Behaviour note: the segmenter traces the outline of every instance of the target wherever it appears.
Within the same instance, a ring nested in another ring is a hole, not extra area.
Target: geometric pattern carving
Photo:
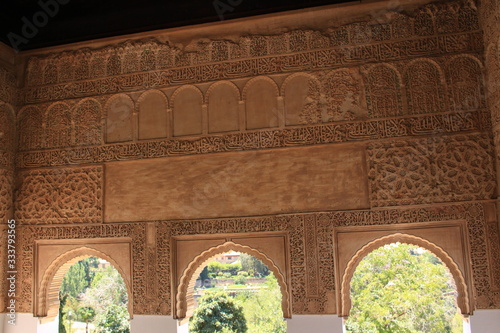
[[[0,101],[0,151],[13,151],[15,147],[14,148],[15,132],[15,127],[14,112],[11,106],[7,104],[2,104]]]
[[[483,85],[484,83],[480,62],[475,58],[470,56],[460,56],[451,60],[446,67],[447,73],[447,79],[449,80],[450,98],[451,103],[454,110],[473,110],[484,106],[485,102],[484,89]]]
[[[102,139],[101,136],[101,111],[100,104],[95,100],[89,99],[85,99],[76,106],[74,114],[75,118],[75,145],[96,145],[101,144]]]
[[[490,260],[491,282],[492,290],[496,291],[500,291],[500,238],[500,234],[499,227],[497,221],[496,221],[486,223],[486,233],[488,240],[488,245],[490,252],[489,256]]]
[[[72,118],[69,106],[63,103],[56,103],[49,108],[47,112],[47,117],[46,144],[48,148],[66,147],[70,146],[71,140],[71,136]]]
[[[13,204],[13,191],[14,187],[13,172],[5,169],[0,169],[0,223],[6,223],[11,216]]]
[[[367,84],[366,88],[368,112],[370,118],[398,116],[403,114],[401,90],[401,79],[397,70],[386,64],[372,66],[368,71],[366,80]]]
[[[3,89],[0,89],[0,102],[7,103],[13,105],[18,105],[19,95],[17,80],[13,70],[2,67],[0,69],[0,87]]]
[[[20,223],[33,224],[76,223],[102,223],[102,191],[103,169],[99,166],[70,169],[59,169],[37,170],[21,172],[19,177],[21,182],[16,198],[16,218]]]
[[[339,71],[334,71],[327,75],[323,80],[326,102],[326,115],[323,115],[323,121],[330,121],[353,120],[367,118],[366,109],[361,107],[360,102],[360,80],[356,77],[360,76],[356,72],[347,70],[337,70]]]
[[[18,130],[19,136],[19,141],[18,145],[20,150],[30,150],[42,148],[43,129],[41,125],[42,123],[42,114],[39,108],[35,106],[29,106],[21,111]]]
[[[89,79],[67,83],[53,84],[47,86],[29,85],[24,91],[23,98],[25,103],[37,103],[55,100],[96,96],[104,93],[109,94],[134,91],[141,89],[158,89],[175,85],[190,84],[213,81],[234,79],[260,75],[269,75],[277,73],[291,73],[299,71],[308,71],[345,68],[347,63],[351,66],[364,65],[368,62],[391,62],[428,56],[445,55],[451,52],[458,53],[481,53],[483,49],[480,32],[466,32],[452,35],[441,35],[402,41],[387,41],[377,45],[355,45],[348,47],[331,45],[325,49],[314,49],[301,51],[297,54],[288,54],[284,53],[261,56],[252,59],[249,55],[243,58],[239,57],[226,62],[222,65],[189,63],[180,65],[176,64],[167,70],[159,69],[143,73],[130,73],[126,72],[105,78],[102,72],[102,61],[99,57],[104,55],[95,54],[97,64],[90,64],[90,71],[97,70]],[[271,42],[275,37],[266,36],[265,39]],[[106,48],[98,52],[105,52]],[[308,36],[315,35],[311,32]],[[178,67],[191,66],[187,68]]]
[[[493,199],[496,187],[491,138],[485,135],[469,135],[471,136],[435,137],[419,140],[398,141],[387,143],[371,143],[368,148],[369,166],[369,177],[371,188],[372,206],[386,206],[429,203],[436,202],[478,200]]]
[[[405,84],[408,103],[408,109],[410,114],[434,113],[444,111],[444,89],[442,83],[442,76],[439,71],[437,64],[431,61],[419,60],[412,63],[407,69],[405,77]]]

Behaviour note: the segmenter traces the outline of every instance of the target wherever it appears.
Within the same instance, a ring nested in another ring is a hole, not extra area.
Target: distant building
[[[232,251],[227,253],[226,253],[219,256],[215,258],[215,260],[223,264],[232,264],[238,262],[240,257],[240,253],[238,252]]]

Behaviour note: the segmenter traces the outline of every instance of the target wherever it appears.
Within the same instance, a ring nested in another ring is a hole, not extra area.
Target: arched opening
[[[128,318],[131,319],[133,314],[131,298],[131,282],[127,277],[122,268],[115,260],[102,252],[86,247],[82,247],[67,252],[61,255],[54,260],[45,271],[42,277],[37,293],[37,300],[34,311],[35,315],[40,318],[41,324],[46,324],[53,321],[58,316],[60,306],[59,293],[64,278],[70,268],[76,263],[88,257],[96,257],[102,259],[110,264],[116,270],[123,281],[128,299],[129,300],[127,304]]]
[[[95,257],[87,256],[70,266],[62,280],[59,295],[58,333],[64,333],[112,331],[118,333],[129,333],[130,329],[128,307],[128,296],[124,280],[116,268],[108,261]]]
[[[459,293],[453,274],[446,264],[432,251],[425,248],[425,243],[421,238],[419,246],[412,242],[391,242],[386,239],[386,243],[380,240],[375,242],[356,255],[358,260],[349,282],[349,297],[350,308],[345,323],[345,332],[441,332],[458,333],[465,332],[464,319],[457,301]]]
[[[221,245],[211,248],[198,255],[188,266],[182,274],[177,292],[176,299],[175,318],[179,319],[190,318],[193,314],[195,306],[195,288],[196,282],[207,264],[216,257],[232,251],[247,254],[256,258],[266,265],[274,275],[277,281],[281,295],[281,308],[283,313],[283,317],[290,318],[291,312],[290,310],[288,286],[285,282],[285,275],[272,260],[263,253],[249,247],[241,245],[229,241]]]
[[[194,289],[194,312],[189,321],[189,333],[196,333],[228,329],[232,332],[263,333],[286,333],[286,326],[281,305],[282,301],[281,291],[276,278],[270,269],[260,260],[246,253],[231,251],[213,257],[206,262],[202,264],[203,268],[196,281]]]

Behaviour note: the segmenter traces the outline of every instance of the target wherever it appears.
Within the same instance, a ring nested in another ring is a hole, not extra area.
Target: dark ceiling
[[[1,34],[0,41],[19,50],[26,50],[124,34],[217,21],[303,8],[347,2],[347,0],[190,0],[134,0],[3,0],[0,5],[0,22]]]

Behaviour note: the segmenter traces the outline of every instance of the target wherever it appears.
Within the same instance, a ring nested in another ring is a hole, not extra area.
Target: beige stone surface
[[[139,103],[139,134],[139,139],[146,139],[167,138],[167,102],[165,97],[160,91],[153,91],[148,93],[144,93],[141,97]]]
[[[238,216],[334,209],[360,209],[368,206],[367,187],[363,145],[329,145],[297,149],[293,148],[281,150],[208,155],[201,157],[186,157],[118,163],[109,163],[106,167],[105,222],[143,221],[159,219],[172,219]]]

